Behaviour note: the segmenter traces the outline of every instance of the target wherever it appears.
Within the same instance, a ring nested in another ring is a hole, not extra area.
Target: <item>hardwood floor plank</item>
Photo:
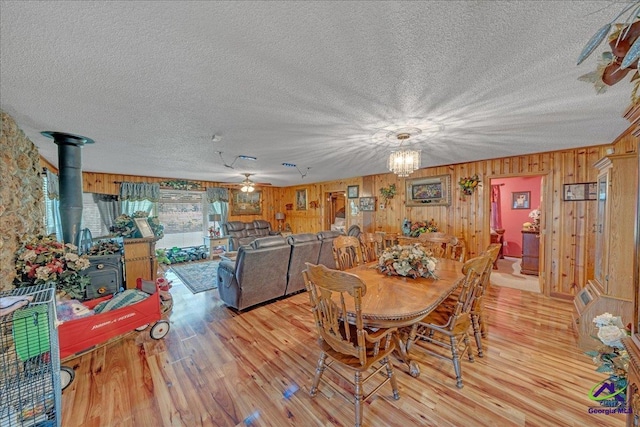
[[[76,379],[63,394],[63,426],[71,426],[274,426],[352,426],[354,418],[350,385],[337,375],[326,371],[317,396],[312,399],[308,394],[319,354],[314,324],[306,292],[240,313],[226,308],[219,299],[215,290],[194,295],[174,278],[173,310],[168,314],[172,329],[163,340],[154,341],[144,333],[131,336],[69,361],[76,371]],[[589,407],[594,405],[586,396],[591,387],[604,378],[590,359],[578,349],[571,327],[571,302],[549,299],[542,295],[494,286],[485,299],[490,335],[484,342],[485,357],[462,361],[464,389],[456,389],[452,363],[416,352],[421,374],[417,379],[408,375],[404,365],[394,359],[394,371],[398,380],[400,400],[393,400],[390,386],[386,385],[364,405],[365,426],[605,426],[620,427],[624,425],[624,415],[589,414]]]

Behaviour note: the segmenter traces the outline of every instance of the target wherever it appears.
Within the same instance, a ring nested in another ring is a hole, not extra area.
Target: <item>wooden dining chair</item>
[[[488,323],[486,320],[484,309],[484,295],[489,291],[491,284],[491,274],[496,261],[499,255],[501,245],[497,243],[491,243],[481,255],[489,257],[490,263],[482,278],[481,289],[478,293],[478,297],[472,308],[471,315],[474,334],[479,356],[483,358],[483,352],[481,338],[487,338],[488,334]]]
[[[456,237],[449,242],[446,246],[445,257],[454,260],[461,262],[466,262],[466,244],[463,238]]]
[[[365,401],[387,383],[391,383],[394,399],[399,399],[397,382],[389,357],[396,347],[393,338],[396,328],[380,328],[371,330],[364,327],[361,308],[361,300],[366,291],[366,285],[358,276],[345,272],[329,269],[323,265],[314,265],[306,262],[307,269],[302,272],[309,297],[318,335],[317,341],[321,351],[312,385],[309,393],[311,397],[316,396],[319,384],[325,369],[329,368],[341,377],[352,384],[354,388],[354,399],[351,403],[355,404],[355,427],[361,426],[363,418],[363,407]],[[343,315],[347,310],[346,302],[352,299],[356,317],[347,322]],[[370,379],[385,378],[377,386],[365,394],[364,386]],[[344,370],[353,372],[353,380],[344,374]],[[387,370],[382,377],[378,375],[382,370]]]
[[[456,377],[456,386],[461,389],[463,385],[460,358],[467,355],[470,362],[475,361],[469,343],[469,332],[472,323],[470,313],[478,287],[481,283],[484,271],[490,261],[489,257],[483,256],[469,260],[465,265],[467,269],[454,305],[448,304],[446,300],[422,320],[413,325],[409,333],[406,347],[408,351],[421,350],[429,354],[440,358],[444,358],[452,361]],[[434,348],[445,348],[448,353],[441,351],[435,351]]]
[[[360,241],[357,237],[341,235],[337,237],[333,240],[333,254],[337,269],[344,270],[356,267],[364,262]]]
[[[364,262],[370,262],[377,261],[383,249],[383,237],[380,233],[376,233],[365,232],[360,234],[359,238],[361,243],[362,253],[363,254]]]
[[[439,258],[445,257],[450,250],[449,248],[457,243],[457,238],[449,234],[440,232],[428,232],[418,235],[418,239],[424,248],[432,252],[434,257]]]

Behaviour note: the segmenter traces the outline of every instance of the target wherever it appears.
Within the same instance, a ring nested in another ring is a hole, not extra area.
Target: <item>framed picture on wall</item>
[[[262,191],[258,190],[251,192],[243,192],[238,189],[231,189],[231,215],[258,215],[262,214]]]
[[[594,181],[593,183],[584,183],[568,184],[564,184],[563,189],[563,201],[572,201],[597,200],[597,185]]]
[[[361,211],[375,211],[375,197],[361,197],[359,200],[359,207]]]
[[[439,175],[430,177],[406,180],[406,193],[407,195],[406,206],[449,206],[451,203],[451,175]]]
[[[307,210],[307,192],[306,188],[301,190],[296,190],[296,210]]]
[[[348,186],[347,189],[347,197],[351,199],[352,198],[358,198],[359,194],[359,187],[358,185],[354,185],[352,186]]]
[[[530,209],[530,191],[523,191],[521,192],[512,192],[512,209]]]

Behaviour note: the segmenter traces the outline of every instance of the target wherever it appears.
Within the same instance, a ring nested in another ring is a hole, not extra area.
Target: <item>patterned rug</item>
[[[173,265],[169,268],[194,294],[217,288],[216,282],[217,276],[217,268],[220,261],[189,262],[182,264]]]

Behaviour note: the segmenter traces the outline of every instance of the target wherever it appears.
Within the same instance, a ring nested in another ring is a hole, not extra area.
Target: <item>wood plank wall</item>
[[[637,152],[638,139],[626,131],[620,138],[608,145],[488,160],[422,169],[413,173],[411,179],[447,174],[451,175],[452,190],[451,205],[447,207],[406,207],[405,180],[391,173],[367,176],[353,179],[318,183],[281,189],[280,199],[283,204],[294,203],[296,190],[307,189],[310,200],[319,200],[319,209],[300,211],[285,211],[294,232],[316,232],[322,230],[327,220],[323,217],[326,204],[326,193],[336,191],[346,191],[348,185],[359,185],[359,197],[374,196],[378,201],[375,212],[360,212],[351,216],[348,199],[346,210],[347,227],[355,223],[365,231],[399,232],[404,218],[414,221],[434,219],[441,230],[465,239],[469,256],[475,256],[484,250],[490,242],[489,221],[490,195],[490,179],[512,176],[543,175],[543,251],[541,262],[543,273],[539,277],[546,295],[563,298],[571,298],[593,277],[595,201],[563,202],[563,184],[586,182],[596,182],[598,171],[592,165],[606,154],[606,149],[613,148],[616,154]],[[483,185],[471,196],[463,196],[457,184],[459,178],[477,174],[481,177]],[[399,191],[384,209],[380,210],[380,188],[387,187],[394,183]]]
[[[489,243],[490,179],[512,176],[543,175],[543,252],[541,256],[542,273],[540,279],[546,295],[570,299],[593,277],[595,205],[594,201],[562,202],[563,184],[596,181],[597,171],[592,165],[606,154],[606,149],[613,148],[616,154],[638,152],[638,138],[632,135],[629,129],[612,144],[583,148],[495,159],[422,169],[412,173],[411,179],[447,174],[451,175],[451,205],[447,207],[406,207],[405,180],[389,173],[281,188],[268,186],[260,187],[263,195],[263,215],[230,216],[230,220],[249,221],[262,218],[270,221],[273,229],[277,228],[275,212],[285,212],[285,221],[295,233],[309,232],[314,233],[327,229],[332,219],[326,218],[328,193],[346,190],[348,185],[359,185],[359,197],[377,197],[376,211],[351,214],[350,202],[358,199],[346,199],[346,217],[347,227],[356,223],[364,231],[400,232],[403,218],[413,221],[434,219],[441,230],[465,239],[469,256],[474,256],[482,252]],[[170,178],[150,177],[87,172],[83,172],[83,191],[118,195],[118,182],[159,182]],[[458,179],[478,173],[483,184],[472,196],[463,196],[457,184]],[[384,209],[379,209],[380,199],[379,189],[395,183],[398,192]],[[296,190],[307,190],[307,210],[296,210]],[[196,181],[203,187],[222,185],[216,182]],[[43,166],[55,169],[43,159]],[[312,201],[317,202],[318,208],[310,207]],[[294,209],[286,210],[286,204],[292,204]]]

